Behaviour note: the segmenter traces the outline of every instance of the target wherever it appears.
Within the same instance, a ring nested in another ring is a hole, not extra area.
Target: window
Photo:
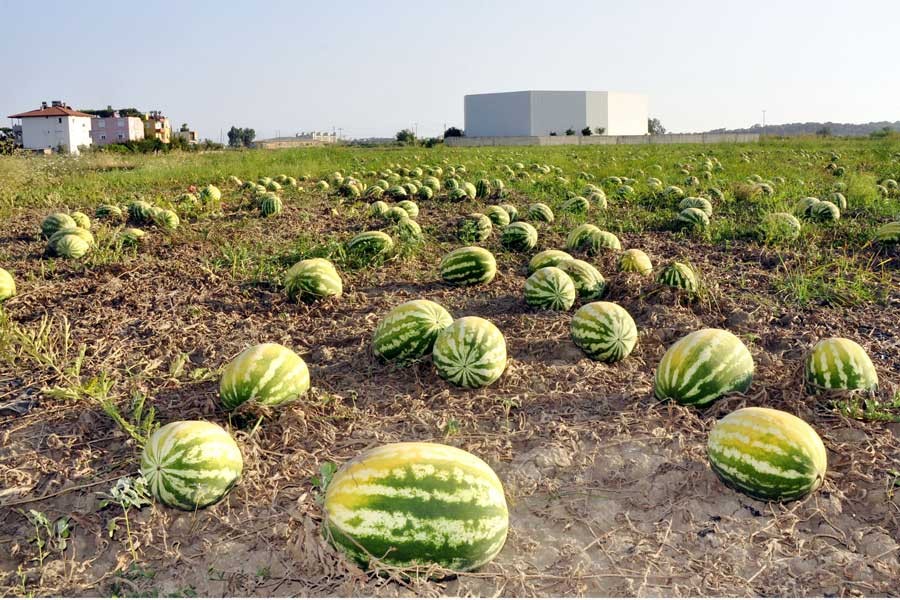
[[[98,128],[105,128],[106,122],[105,124],[105,120],[101,119],[98,123]]]
[[[101,134],[100,137],[101,140],[106,140],[106,136],[105,134]]]
[[[62,123],[62,119],[60,116],[58,119],[58,123]]]
[[[124,134],[120,133],[118,135],[118,139],[120,140],[124,139]]]
[[[117,126],[122,127],[124,123],[124,119],[120,118],[118,119],[117,120]]]

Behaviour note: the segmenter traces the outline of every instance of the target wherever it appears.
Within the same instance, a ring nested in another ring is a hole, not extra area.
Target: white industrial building
[[[21,125],[13,125],[18,137],[20,134],[23,147],[27,149],[50,151],[60,149],[64,152],[79,154],[79,147],[89,147],[92,143],[91,133],[92,115],[74,110],[61,101],[53,101],[50,107],[44,101],[40,109],[8,116],[20,120]]]
[[[465,136],[472,137],[547,136],[553,133],[562,136],[567,129],[574,129],[577,135],[587,126],[596,134],[598,128],[604,128],[604,135],[644,135],[648,133],[648,97],[643,94],[600,91],[542,91],[526,91],[465,95],[464,102]]]

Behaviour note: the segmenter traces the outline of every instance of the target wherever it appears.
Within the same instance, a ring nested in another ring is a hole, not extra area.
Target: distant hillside
[[[799,135],[813,135],[826,129],[831,136],[867,136],[871,133],[889,128],[894,131],[900,132],[900,121],[891,122],[886,121],[859,124],[826,122],[814,122],[779,124],[767,124],[765,128],[765,134],[772,135],[794,136]],[[707,133],[763,133],[763,126],[755,123],[752,127],[740,129],[714,129]]]

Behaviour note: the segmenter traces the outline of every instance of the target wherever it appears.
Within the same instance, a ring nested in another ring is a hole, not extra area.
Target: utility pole
[[[344,128],[338,128],[338,140],[343,139],[343,133],[342,135],[343,129]]]
[[[766,109],[762,109],[762,120],[763,136],[765,135],[766,131]]]
[[[418,123],[416,122],[415,121],[413,125],[414,133],[415,137],[418,138],[417,131]]]

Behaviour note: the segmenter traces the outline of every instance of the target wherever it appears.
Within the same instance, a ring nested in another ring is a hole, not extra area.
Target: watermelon
[[[653,269],[651,261],[647,254],[639,249],[627,249],[620,257],[618,263],[619,272],[631,272],[638,273],[644,276],[650,275]]]
[[[615,197],[622,199],[627,199],[632,197],[635,195],[635,191],[633,187],[629,185],[622,185],[615,190]]]
[[[900,243],[900,221],[895,221],[883,225],[876,230],[874,236],[875,241],[885,245],[897,244]]]
[[[282,190],[282,185],[276,181],[271,181],[265,185],[266,190],[270,192],[276,192]],[[345,189],[347,189],[343,185],[339,191],[340,192]],[[350,186],[355,193],[358,194],[358,191]],[[201,202],[203,202],[203,196],[201,192]],[[210,196],[210,199],[214,200],[214,196]]]
[[[57,231],[64,228],[78,227],[73,218],[69,215],[64,213],[55,213],[46,217],[41,224],[42,235],[48,239]]]
[[[275,193],[266,193],[260,200],[258,205],[260,213],[264,217],[274,216],[280,214],[283,209],[283,204],[280,198]]]
[[[421,240],[423,236],[421,226],[415,221],[407,217],[398,221],[396,225],[397,234],[400,240],[408,242],[413,242]]]
[[[452,324],[453,318],[445,308],[434,302],[423,299],[419,299],[406,302],[392,309],[377,325],[373,337],[373,349],[375,354],[384,360],[404,362],[417,359],[431,352],[433,346],[439,332]]]
[[[685,197],[684,191],[680,188],[671,184],[670,186],[666,187],[663,193],[667,198],[675,200],[680,200]]]
[[[399,202],[398,201],[397,206],[403,209],[406,213],[409,218],[416,219],[419,214],[419,209],[418,205],[414,202],[409,200],[403,200]]]
[[[835,221],[840,220],[840,209],[833,203],[829,201],[822,201],[813,205],[810,209],[810,218],[814,220],[822,222]]]
[[[377,256],[389,253],[394,248],[394,243],[391,237],[386,233],[379,231],[366,231],[358,234],[349,240],[346,247],[348,254],[364,259],[371,259]]]
[[[285,289],[288,296],[292,301],[298,298],[312,298],[337,297],[341,295],[343,290],[341,278],[332,263],[323,258],[312,258],[299,261],[287,270],[285,274]]]
[[[831,193],[829,197],[829,201],[838,206],[840,211],[846,211],[848,207],[847,201],[845,196],[840,192],[836,191]]]
[[[241,453],[233,438],[218,425],[204,421],[179,421],[165,425],[152,434],[144,447],[141,458],[141,473],[148,483],[148,488],[156,499],[171,507],[192,511],[214,504],[227,494],[240,477],[243,466]]]
[[[567,199],[562,205],[561,209],[565,212],[576,214],[584,214],[589,210],[590,204],[588,200],[581,196],[574,196],[574,197]]]
[[[525,300],[528,305],[540,309],[565,311],[572,307],[577,295],[575,285],[571,277],[566,272],[556,267],[548,266],[538,269],[526,280],[524,290]]]
[[[51,237],[48,243],[49,249],[58,256],[65,258],[80,258],[87,254],[93,244],[93,236],[85,230],[75,227],[72,227],[59,230]]]
[[[473,285],[491,282],[498,271],[495,257],[486,249],[475,246],[467,246],[452,251],[443,258],[440,265],[441,276],[444,281],[452,285]]]
[[[449,189],[448,194],[448,200],[456,202],[460,202],[468,199],[468,195],[464,189],[458,187]]]
[[[705,198],[699,197],[686,197],[678,205],[679,210],[682,210],[690,208],[694,208],[702,210],[706,215],[707,217],[711,217],[713,210],[711,202]]]
[[[152,205],[146,201],[136,200],[128,204],[127,209],[129,219],[135,223],[139,224],[148,222],[150,220],[152,213]]]
[[[374,199],[376,200],[380,198],[384,195],[384,188],[378,185],[369,185],[365,190],[363,196],[369,199]]]
[[[423,186],[431,189],[433,193],[440,192],[441,188],[440,180],[433,176],[428,176],[423,179]]]
[[[509,214],[501,206],[495,205],[490,205],[485,209],[484,214],[489,218],[493,225],[501,228],[509,225],[510,221]]]
[[[200,191],[199,198],[200,202],[205,205],[212,203],[216,203],[220,201],[222,196],[221,191],[215,186],[210,184],[206,186]]]
[[[386,444],[368,451],[342,466],[328,485],[324,500],[325,525],[335,546],[367,569],[383,564],[401,568],[428,568],[436,566],[456,571],[471,571],[491,561],[503,547],[508,529],[508,510],[502,484],[492,469],[480,459],[463,450],[441,444],[418,442]]]
[[[608,207],[608,202],[607,198],[605,194],[602,190],[597,190],[587,195],[586,199],[588,203],[594,205],[598,208],[605,211]]]
[[[690,207],[682,210],[676,217],[676,226],[683,229],[704,230],[708,228],[710,222],[709,217],[704,211],[699,208]]]
[[[319,180],[315,185],[315,189],[319,191],[326,191],[330,189],[330,186],[328,182],[323,180]]]
[[[377,200],[370,205],[369,210],[369,215],[380,218],[386,218],[389,211],[390,207],[385,201]]]
[[[491,193],[491,197],[496,198],[502,198],[506,194],[504,182],[500,178],[495,178],[490,181]]]
[[[507,226],[502,230],[501,237],[501,244],[509,250],[522,252],[529,251],[536,246],[538,239],[538,234],[536,229],[528,223],[521,221],[517,221]]]
[[[527,213],[529,218],[535,221],[548,223],[552,223],[554,220],[554,215],[550,207],[542,203],[534,203],[528,207]]]
[[[709,434],[707,452],[711,468],[726,485],[753,498],[765,501],[787,501],[802,498],[820,487],[826,477],[827,463],[826,449],[820,437],[805,421],[791,414],[770,408],[748,407],[731,412],[715,424]]]
[[[474,316],[459,318],[438,334],[433,347],[433,362],[440,377],[458,386],[469,388],[479,388],[487,386],[499,379],[505,369],[507,361],[506,342],[500,330],[488,320]]]
[[[482,178],[477,181],[475,185],[475,198],[486,198],[490,197],[492,192],[491,187],[490,180]]]
[[[731,392],[745,392],[750,386],[754,371],[754,364],[750,352],[740,339],[728,331],[719,329],[701,329],[685,336],[669,347],[658,366],[655,379],[655,395],[659,400],[672,399],[681,404],[702,407],[710,404],[722,396]]]
[[[559,261],[556,266],[568,274],[572,279],[579,297],[583,299],[594,299],[602,297],[605,294],[607,285],[602,275],[593,265],[582,260],[572,258]]]
[[[594,228],[593,230],[589,230],[580,249],[590,255],[594,255],[604,250],[621,250],[621,243],[615,235],[607,231],[601,230]]]
[[[417,197],[422,200],[429,200],[433,198],[435,191],[432,187],[427,186],[423,186],[418,189]]]
[[[812,393],[825,390],[857,390],[872,391],[878,387],[878,377],[873,363],[863,348],[852,340],[839,337],[834,337],[819,341],[812,349],[806,359],[805,376],[808,391]]]
[[[154,207],[151,213],[151,218],[154,224],[158,227],[165,230],[172,231],[178,228],[180,224],[180,220],[176,212],[168,209]]]
[[[0,267],[0,303],[16,295],[16,287],[15,282],[11,274],[6,270]]]
[[[457,235],[459,240],[466,243],[477,242],[483,241],[489,238],[492,231],[492,225],[491,221],[486,215],[478,213],[472,213],[460,219],[457,225]]]
[[[126,246],[132,246],[136,245],[147,235],[143,230],[136,228],[124,228],[119,235],[121,243]]]
[[[407,198],[408,194],[407,189],[400,185],[394,185],[386,190],[385,194],[390,197],[396,200],[403,199]]]
[[[574,342],[587,356],[596,361],[612,363],[623,359],[631,353],[637,341],[638,335],[634,320],[626,310],[615,303],[598,301],[586,304],[576,311],[571,322],[571,335]]]
[[[551,249],[540,252],[532,257],[528,266],[528,271],[529,275],[541,268],[549,266],[557,266],[562,260],[574,258],[569,254],[560,250]]]
[[[783,212],[769,213],[764,217],[760,225],[760,231],[767,241],[787,241],[795,239],[801,234],[801,224],[799,220],[791,214]]]
[[[818,198],[812,197],[805,197],[800,200],[795,207],[795,211],[802,216],[809,218],[812,216],[812,208],[821,202]]]
[[[100,204],[95,211],[95,217],[99,219],[122,220],[124,215],[122,210],[118,205],[104,204]]]
[[[309,370],[301,357],[288,348],[276,343],[264,343],[247,348],[227,365],[220,380],[220,400],[223,407],[230,411],[247,402],[253,402],[262,406],[279,406],[296,400],[310,388]]]
[[[518,212],[517,208],[513,205],[508,203],[498,205],[506,212],[509,217],[510,223],[516,222],[518,219]]]
[[[586,223],[578,226],[571,230],[566,239],[566,248],[572,250],[581,250],[585,248],[594,232],[600,232],[601,230],[597,227],[595,225]]]
[[[691,267],[683,263],[677,262],[672,262],[661,271],[657,278],[657,282],[667,286],[681,289],[692,294],[697,292],[699,288],[698,280],[696,275]]]
[[[471,199],[475,199],[477,194],[476,190],[475,185],[467,181],[462,182],[460,187],[465,191],[468,198]]]
[[[70,214],[71,217],[75,222],[77,226],[85,230],[91,230],[91,222],[89,217],[82,212],[76,211]]]

